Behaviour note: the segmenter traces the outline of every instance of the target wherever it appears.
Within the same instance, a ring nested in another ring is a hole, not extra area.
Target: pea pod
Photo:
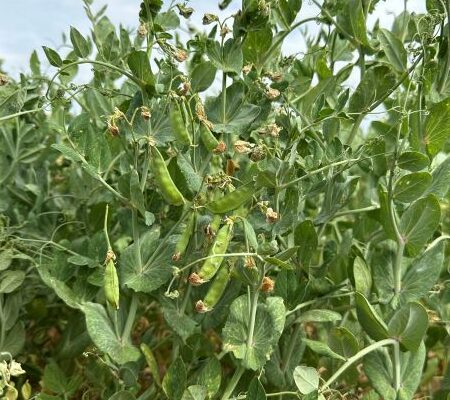
[[[195,222],[195,213],[191,213],[188,218],[186,226],[181,236],[176,245],[174,255],[173,253],[172,260],[178,262],[185,253],[189,243],[191,237],[194,230]]]
[[[210,211],[216,214],[220,214],[229,212],[239,207],[251,199],[255,192],[253,184],[246,184],[233,191],[228,193],[222,197],[211,202],[206,205],[206,208]]]
[[[189,133],[185,123],[182,116],[179,106],[176,104],[171,107],[169,119],[170,119],[170,124],[174,135],[177,141],[185,145],[191,145],[192,141]]]
[[[161,193],[164,198],[169,204],[176,205],[181,205],[185,203],[185,200],[183,196],[176,186],[171,177],[164,160],[161,154],[155,145],[150,147],[151,159],[150,166],[154,174],[156,183]]]
[[[104,290],[106,299],[110,304],[113,308],[119,309],[119,299],[120,293],[119,286],[119,282],[117,273],[116,268],[112,259],[110,259],[107,263],[105,270],[104,277]]]
[[[229,219],[224,226],[220,228],[217,234],[214,242],[209,251],[208,256],[212,256],[218,254],[225,254],[228,248],[228,246],[232,237],[233,227],[233,222]],[[212,257],[207,259],[199,270],[196,274],[201,282],[205,282],[210,280],[215,275],[223,261],[224,257]]]
[[[200,138],[202,142],[208,151],[214,151],[219,146],[219,142],[217,138],[214,136],[210,130],[205,124],[201,123],[200,126]]]
[[[202,302],[203,307],[203,311],[199,312],[206,312],[212,310],[219,301],[223,294],[226,288],[229,281],[230,275],[230,271],[227,265],[222,265],[216,275],[206,294],[205,298]],[[199,311],[197,307],[195,308]]]

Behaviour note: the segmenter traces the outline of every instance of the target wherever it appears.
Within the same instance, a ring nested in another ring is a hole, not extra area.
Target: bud
[[[176,262],[180,261],[181,257],[181,253],[179,252],[177,252],[173,254],[172,257],[172,261]]]
[[[113,250],[109,248],[106,254],[105,261],[104,263],[106,264],[111,260],[115,261],[116,260],[116,256]]]
[[[22,385],[21,389],[21,393],[22,397],[24,400],[28,400],[31,398],[32,394],[32,388],[28,380]]]
[[[283,129],[276,124],[277,123],[272,123],[258,130],[258,133],[263,135],[266,134],[267,134],[273,137],[277,137],[279,136],[279,132]]]
[[[178,62],[183,62],[188,58],[188,54],[185,50],[176,48],[178,49],[175,50],[174,57]]]
[[[3,86],[7,84],[8,82],[8,77],[6,75],[2,74],[0,74],[0,86]]]
[[[232,31],[227,27],[229,26],[224,25],[221,30],[220,32],[220,36],[223,37],[224,37],[229,33]]]
[[[195,305],[195,310],[199,313],[205,313],[209,311],[211,311],[210,310],[202,300],[198,300]]]
[[[148,32],[146,25],[143,23],[141,23],[138,28],[138,35],[143,38],[145,38],[147,36]]]
[[[214,22],[218,21],[218,17],[216,15],[209,13],[205,13],[207,14],[204,14],[202,22],[203,22],[203,25],[208,25]]]
[[[235,151],[238,153],[243,154],[249,154],[252,150],[252,149],[255,145],[254,143],[250,143],[242,140],[237,140],[234,144],[233,146]]]
[[[179,88],[179,95],[182,96],[186,96],[189,92],[191,89],[191,85],[189,81],[186,81],[182,83],[181,88]]]
[[[270,293],[274,290],[275,282],[269,277],[265,276],[263,279],[261,287],[261,290],[265,293]]]
[[[150,109],[148,107],[144,106],[142,106],[141,109],[141,115],[143,119],[148,120],[150,119],[151,115]]]
[[[253,269],[256,267],[256,263],[253,257],[251,256],[246,256],[244,261],[244,265],[246,268]]]
[[[271,80],[275,82],[279,82],[282,78],[282,76],[281,72],[269,72],[268,75]]]
[[[273,210],[271,207],[267,208],[265,215],[266,215],[266,222],[270,224],[275,223],[278,219],[279,218],[278,213]]]
[[[179,291],[177,290],[172,290],[174,291],[166,292],[164,294],[165,296],[171,299],[174,299],[179,297]]]
[[[181,15],[185,18],[187,19],[191,16],[194,11],[195,10],[191,7],[186,7],[186,5],[177,4],[177,7],[179,11],[179,15]]]
[[[243,74],[246,75],[251,71],[253,66],[252,64],[247,64],[249,65],[245,65],[242,69]]]
[[[253,162],[257,162],[262,160],[265,159],[266,155],[264,147],[260,146],[256,146],[252,151],[250,154],[250,158]]]
[[[119,135],[120,132],[118,127],[114,123],[108,122],[107,124],[109,132],[110,132],[111,136],[115,137]]]
[[[198,286],[202,285],[205,281],[201,278],[200,277],[197,273],[193,272],[195,273],[191,273],[188,279],[189,283],[194,286]]]
[[[227,147],[225,143],[226,142],[220,141],[217,146],[213,151],[214,154],[221,154],[225,152],[227,148]]]
[[[280,91],[276,89],[272,88],[268,88],[265,93],[267,99],[268,98],[269,100],[273,100],[279,97],[280,95]]]

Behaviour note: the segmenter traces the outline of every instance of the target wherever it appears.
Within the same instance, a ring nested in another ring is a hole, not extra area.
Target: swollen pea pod
[[[170,204],[179,206],[185,203],[185,200],[183,196],[176,186],[172,179],[165,163],[164,159],[159,151],[156,146],[150,146],[150,151],[151,155],[150,166],[155,177],[156,183],[162,195],[166,201]]]
[[[222,197],[215,200],[207,204],[206,208],[213,213],[218,214],[226,213],[236,209],[251,199],[255,193],[254,185],[251,183],[243,185],[233,191],[228,193]]]
[[[209,288],[203,301],[199,300],[196,304],[196,311],[202,313],[207,312],[212,310],[219,301],[223,294],[226,288],[230,278],[230,270],[227,265],[222,265],[216,275],[212,283]]]
[[[104,291],[106,299],[112,307],[119,310],[119,295],[120,297],[119,282],[117,272],[114,262],[111,258],[107,263],[105,270],[104,277]]]
[[[197,273],[192,273],[189,279],[190,283],[194,285],[199,285],[213,278],[217,272],[223,261],[224,257],[222,255],[217,257],[212,257],[205,260],[205,261]],[[228,219],[225,225],[220,228],[212,245],[207,256],[213,256],[219,254],[225,254],[227,250],[232,237],[233,229],[233,222]]]
[[[195,226],[195,214],[194,212],[189,215],[187,223],[185,228],[181,236],[176,245],[174,254],[172,256],[172,261],[179,261],[185,253],[187,248]]]
[[[192,140],[182,116],[182,114],[178,104],[174,104],[171,108],[169,117],[172,130],[175,137],[177,141],[185,145],[192,145]]]
[[[202,142],[208,151],[213,151],[218,148],[219,144],[219,143],[218,139],[214,136],[210,130],[205,124],[201,123],[200,126],[200,138]]]

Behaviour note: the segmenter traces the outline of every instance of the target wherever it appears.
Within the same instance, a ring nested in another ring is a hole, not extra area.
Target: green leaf
[[[43,49],[46,56],[48,60],[51,65],[58,68],[62,66],[63,62],[61,58],[58,53],[54,50],[48,47],[44,46],[42,46]]]
[[[396,80],[395,76],[387,66],[376,66],[368,70],[350,98],[348,111],[355,115],[368,110],[371,106],[374,103],[384,96],[395,84]],[[356,0],[358,1],[360,4],[360,0]]]
[[[68,380],[64,373],[58,365],[54,362],[47,364],[44,370],[43,379],[44,387],[49,390],[58,394],[65,394],[67,383],[68,385]]]
[[[10,293],[12,292],[21,286],[25,278],[25,272],[18,270],[7,270],[0,275],[0,293]]]
[[[136,248],[137,244],[133,243],[124,250],[120,258],[120,262],[121,282],[128,287],[138,292],[150,293],[158,288],[170,279],[172,275],[171,256],[173,254],[177,237],[175,236],[170,237],[165,245],[157,254],[153,254],[161,242],[159,227],[150,229],[141,239],[140,242],[139,255]]]
[[[353,275],[355,282],[355,289],[362,294],[367,297],[369,297],[371,293],[372,283],[372,275],[370,270],[365,261],[361,257],[357,256],[354,261],[353,266]]]
[[[165,393],[169,400],[181,400],[186,386],[187,378],[187,374],[185,366],[181,358],[177,358],[170,366],[165,375],[162,384],[163,389]]]
[[[390,336],[398,340],[404,348],[410,351],[416,351],[418,348],[424,337],[428,327],[428,315],[426,309],[419,303],[413,302],[405,305],[394,314],[388,325],[388,331]]]
[[[129,391],[124,390],[117,392],[110,397],[109,398],[108,400],[134,400],[137,398]]]
[[[154,21],[155,24],[160,25],[163,30],[172,30],[178,28],[180,24],[180,20],[178,16],[174,10],[169,10],[171,11],[158,13]]]
[[[427,193],[431,193],[435,195],[439,198],[445,198],[450,188],[450,156],[449,156],[435,168],[432,172],[432,179],[433,177],[432,183],[427,192]]]
[[[429,112],[425,124],[425,134],[424,141],[426,144],[428,152],[434,157],[439,151],[443,150],[444,145],[450,137],[450,97],[436,104],[429,108]]]
[[[258,304],[256,315],[253,340],[251,346],[247,348],[247,337],[250,322],[248,296],[242,295],[234,300],[230,307],[228,319],[222,332],[224,345],[224,350],[232,351],[235,357],[242,360],[242,365],[246,368],[256,370],[264,366],[267,360],[269,359],[274,347],[277,343],[284,326],[285,314],[285,310],[283,300],[277,297],[269,297],[266,304]]]
[[[9,352],[13,356],[14,356],[21,352],[24,346],[25,342],[25,330],[22,322],[18,321],[7,334],[0,348],[0,352]]]
[[[312,221],[310,220],[305,220],[296,226],[294,233],[294,242],[298,249],[297,255],[300,262],[305,269],[309,264],[314,253],[318,245],[318,239],[317,234]]]
[[[438,200],[435,196],[431,194],[416,201],[405,211],[400,220],[399,226],[399,230],[406,244],[407,250],[412,254],[417,254],[422,248],[438,227],[440,220],[440,205]]]
[[[192,385],[187,388],[184,392],[182,398],[182,400],[202,400],[206,399],[207,395],[207,391],[205,387],[198,385]]]
[[[426,155],[416,151],[408,151],[401,154],[397,162],[397,166],[402,169],[408,170],[414,172],[419,171],[429,166],[430,162],[429,158]]]
[[[425,297],[438,280],[444,261],[444,246],[443,241],[439,241],[426,250],[418,259],[414,260],[407,270],[402,279],[402,285],[399,299],[401,304],[405,304],[411,302],[419,300],[423,297]]]
[[[246,397],[246,399],[251,400],[264,400],[267,398],[266,395],[264,388],[261,383],[257,377],[254,377],[250,383]]]
[[[70,147],[63,144],[52,144],[51,148],[52,147],[59,151],[60,152],[68,159],[75,162],[79,162],[83,159],[82,158],[77,152]]]
[[[195,383],[202,386],[207,389],[207,393],[210,398],[214,398],[215,394],[219,391],[221,384],[222,373],[220,361],[215,357],[213,357],[208,359],[208,360],[204,366],[201,370]]]
[[[403,72],[406,70],[407,62],[407,54],[404,47],[402,42],[392,33],[388,30],[381,28],[378,32],[378,38],[380,42],[381,47],[385,54],[389,62],[397,72]]]
[[[409,203],[421,197],[431,185],[432,180],[432,176],[427,172],[415,172],[402,176],[396,183],[394,189],[394,196],[396,200],[406,203]]]
[[[382,225],[385,232],[388,238],[395,240],[396,238],[395,229],[393,225],[390,213],[389,205],[389,201],[388,197],[387,192],[380,184],[378,190],[378,195],[380,206],[380,210],[379,221]]]
[[[330,349],[328,345],[320,341],[311,340],[303,338],[302,340],[305,344],[308,347],[315,353],[319,354],[319,355],[345,361],[345,358],[339,354]]]
[[[313,310],[308,310],[302,313],[297,320],[299,322],[334,322],[342,320],[342,315],[334,311],[329,310],[317,309],[311,309]]]
[[[83,36],[76,28],[72,26],[70,29],[70,39],[74,49],[75,54],[79,57],[81,58],[85,58],[89,55],[90,51],[89,49],[89,45],[87,41]]]
[[[10,266],[13,259],[13,256],[14,254],[12,249],[8,248],[9,249],[6,249],[0,253],[0,271],[2,271],[6,269]]]
[[[92,340],[99,350],[107,354],[113,360],[119,364],[136,361],[140,357],[140,353],[138,349],[128,342],[128,338],[118,338],[116,335],[111,321],[102,305],[96,303],[86,302],[80,307],[85,315],[87,330]]]
[[[154,85],[154,78],[153,74],[151,70],[150,62],[147,53],[144,51],[132,51],[128,57],[127,61],[130,69],[134,76],[143,82],[148,84],[152,86]]]
[[[400,388],[398,396],[394,387],[394,371],[391,359],[386,348],[376,350],[364,357],[363,362],[364,370],[376,391],[386,400],[394,400],[399,399],[404,400],[408,400],[412,399],[414,394],[420,383],[426,354],[426,349],[423,341],[416,352],[408,352],[400,354]]]
[[[225,43],[222,49],[218,41],[209,40],[206,44],[206,53],[210,60],[216,67],[224,72],[233,72],[240,75],[243,65],[243,56],[241,46],[238,40],[228,39]]]
[[[304,366],[297,366],[294,371],[293,375],[295,383],[299,391],[304,395],[311,393],[318,389],[319,385],[319,375],[316,369],[312,367]]]
[[[276,17],[277,21],[284,29],[289,30],[291,25],[294,21],[296,17],[302,6],[302,0],[279,0],[276,7],[274,7],[273,11]]]
[[[328,344],[331,350],[339,354],[347,359],[356,354],[359,350],[359,346],[358,341],[354,335],[345,327],[335,327],[331,329],[328,339]]]
[[[223,99],[221,94],[215,98],[208,98],[205,103],[205,109],[209,119],[213,124],[213,130],[216,132],[220,132],[234,134],[242,134],[260,113],[260,107],[245,102],[245,94],[244,85],[240,82],[236,82],[226,88],[226,105],[225,112],[223,111],[222,104]]]
[[[16,88],[12,85],[8,85],[0,88],[0,117],[10,115],[21,111],[22,107],[24,106],[27,95],[27,90],[24,88]]]
[[[361,0],[348,0],[343,7],[342,10],[338,16],[338,22],[346,32],[354,38],[360,43],[364,45],[368,45],[368,41],[366,31],[366,23],[363,9]]]
[[[217,69],[212,62],[204,61],[197,64],[191,73],[191,87],[193,92],[200,92],[204,91],[210,87],[214,81],[216,75]]]
[[[389,337],[387,327],[384,322],[378,314],[373,307],[364,296],[364,295],[356,291],[355,296],[356,309],[358,320],[361,325],[367,334],[374,340],[381,340],[385,339]]]
[[[164,317],[170,327],[181,337],[184,343],[196,330],[198,325],[194,320],[187,315],[181,312],[177,308],[170,304],[163,307],[163,311]]]
[[[244,64],[246,65],[253,64],[257,66],[261,66],[267,61],[266,57],[266,53],[271,46],[272,42],[272,30],[268,25],[265,29],[252,31],[248,32],[243,43],[242,52],[243,50]]]
[[[140,348],[142,352],[144,355],[147,365],[149,368],[153,378],[159,387],[161,384],[159,369],[157,361],[154,355],[149,346],[148,347],[145,343],[141,343]]]

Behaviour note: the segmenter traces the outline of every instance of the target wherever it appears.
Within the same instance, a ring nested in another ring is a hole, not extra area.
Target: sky
[[[45,58],[41,49],[43,45],[54,48],[62,43],[61,35],[64,31],[68,36],[69,26],[74,26],[84,34],[88,34],[90,29],[90,23],[84,12],[82,0],[16,0],[10,1],[0,0],[1,4],[0,21],[0,58],[4,61],[3,68],[6,72],[14,77],[28,69],[29,56],[34,49],[38,49],[41,60]],[[140,0],[107,0],[108,6],[107,16],[117,25],[121,23],[126,27],[135,28],[138,24],[138,13]],[[394,19],[394,15],[398,15],[403,9],[403,0],[383,0],[378,3],[375,15],[371,16],[368,22],[370,27],[378,18],[382,27],[390,28]],[[217,0],[191,0],[188,4],[196,10],[190,19],[193,24],[201,28],[201,20],[205,12],[219,13]],[[283,50],[287,53],[296,53],[303,50],[303,42],[300,31],[292,34],[286,42]],[[308,0],[304,0],[298,19],[316,15],[318,9]],[[425,0],[408,0],[408,10],[416,12],[425,12]],[[222,15],[228,15],[239,9],[241,1],[234,0]],[[106,0],[95,0],[93,6],[94,10],[105,4]],[[307,28],[312,32],[318,29],[316,22],[311,22]],[[164,0],[165,5],[170,3]]]

